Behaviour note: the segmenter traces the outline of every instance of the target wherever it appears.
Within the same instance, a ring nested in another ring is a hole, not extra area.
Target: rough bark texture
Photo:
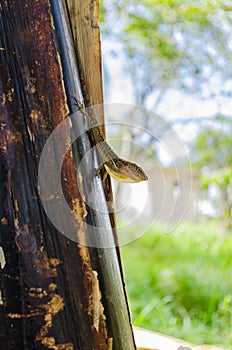
[[[79,246],[56,231],[43,211],[37,190],[37,170],[40,153],[47,138],[51,132],[68,114],[61,67],[54,36],[54,25],[49,1],[0,1],[0,151],[0,211],[1,257],[0,348],[5,350],[24,349],[107,349],[107,340],[104,322],[103,310],[99,305],[97,325],[96,327],[96,299],[100,306],[98,286],[96,275],[91,266],[88,249],[84,246]],[[71,151],[66,155],[63,167],[63,189],[66,199],[78,218],[83,219],[87,212],[76,187],[76,176]],[[79,235],[83,229],[83,220],[78,220],[76,228]],[[67,142],[65,135],[61,135],[57,145]],[[55,182],[60,174],[54,174]]]
[[[88,175],[93,167],[93,159],[88,160],[84,166],[84,173],[77,172],[75,167],[91,145],[89,135],[84,135],[65,155],[61,176],[58,171],[53,172],[49,180],[56,185],[61,179],[64,196],[75,218],[74,224],[64,217],[64,226],[72,231],[72,240],[58,231],[51,223],[44,211],[38,189],[38,166],[42,150],[51,132],[70,114],[75,112],[71,95],[82,99],[81,89],[67,23],[64,1],[50,0],[0,0],[0,200],[0,272],[1,276],[0,297],[0,348],[4,350],[32,349],[119,350],[131,350],[135,349],[120,267],[118,252],[114,246],[114,240],[107,210],[102,214],[91,208],[107,207],[100,180]],[[90,49],[90,43],[78,43],[78,50],[91,68],[81,67],[80,72],[85,71],[85,79],[81,78],[86,100],[89,104],[102,102],[99,31],[95,37],[88,36],[92,46],[98,42],[92,62],[88,61],[86,47]],[[59,133],[56,141],[48,151],[47,164],[57,170],[57,155],[62,153],[63,145],[69,144],[70,126]],[[81,30],[88,23],[95,30],[96,11],[95,2],[91,1],[78,2],[79,10],[87,20],[80,23],[78,38],[82,37]],[[96,235],[96,248],[91,248],[74,242],[88,241],[88,226],[93,230],[97,227],[100,235]],[[71,128],[79,128],[79,120],[75,119]],[[99,227],[108,228],[106,237]],[[57,196],[55,192],[53,198],[41,198],[50,202]],[[90,16],[83,9],[88,3]],[[87,207],[84,200],[87,196],[91,205]],[[97,70],[93,66],[94,59],[98,59]],[[105,243],[112,248],[104,250]],[[110,183],[108,179],[108,193],[110,193]],[[60,215],[63,211],[62,205],[59,209]]]

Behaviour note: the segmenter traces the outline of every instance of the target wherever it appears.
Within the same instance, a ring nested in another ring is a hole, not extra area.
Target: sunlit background
[[[138,134],[122,127],[113,137],[137,142],[145,152],[134,152],[134,147],[127,148],[119,145],[117,150],[128,159],[135,158],[148,169],[150,185],[149,189],[138,188],[131,197],[129,214],[119,218],[119,225],[127,228],[127,221],[131,221],[135,212],[139,212],[141,206],[148,217],[143,216],[139,224],[129,225],[127,234],[131,235],[153,220],[154,212],[148,213],[151,207],[158,211],[161,202],[159,189],[157,185],[157,168],[161,169],[169,194],[165,197],[164,206],[179,199],[178,205],[180,209],[191,178],[192,192],[188,210],[171,234],[167,235],[165,229],[170,213],[164,211],[155,225],[150,226],[148,232],[140,239],[122,248],[123,261],[133,321],[135,325],[185,339],[197,344],[219,344],[229,349],[232,345],[232,281],[231,277],[232,259],[231,249],[232,243],[232,114],[232,1],[224,1],[133,0],[101,1],[101,23],[105,102],[138,105],[150,112],[141,117],[128,113],[128,119],[123,115],[106,113],[106,120],[140,125],[145,132]],[[176,144],[170,129],[180,138],[187,155],[170,160],[160,146],[160,141],[174,148]],[[116,201],[119,208],[128,198],[122,189],[116,187]],[[143,204],[144,196],[149,196],[147,211]],[[174,168],[182,173],[177,182]],[[155,138],[144,136],[147,132],[155,134]],[[106,128],[110,136],[110,128]]]

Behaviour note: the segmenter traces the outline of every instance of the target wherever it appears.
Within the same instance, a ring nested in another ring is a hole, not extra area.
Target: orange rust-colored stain
[[[7,225],[8,223],[7,219],[4,217],[3,218],[2,217],[0,221],[2,225]]]
[[[63,310],[65,304],[63,299],[60,295],[55,292],[57,286],[55,283],[51,283],[48,287],[48,290],[42,290],[42,288],[36,288],[32,287],[29,291],[29,296],[33,298],[38,298],[40,299],[48,295],[50,296],[50,301],[45,304],[40,304],[40,307],[27,314],[8,313],[8,318],[15,319],[35,317],[43,315],[44,323],[37,334],[35,340],[39,342],[45,346],[49,349],[60,350],[74,350],[74,347],[72,343],[56,344],[55,337],[48,336],[48,332],[53,325],[54,316]]]
[[[40,330],[36,337],[36,340],[39,341],[45,346],[50,349],[59,350],[64,349],[68,349],[72,350],[74,349],[73,344],[69,343],[63,344],[56,344],[55,338],[47,336],[50,328],[52,327],[53,323],[53,319],[55,315],[63,310],[64,306],[64,302],[62,297],[54,292],[55,288],[56,290],[56,286],[54,283],[49,285],[49,289],[51,292],[50,297],[51,295],[51,300],[45,305],[43,305],[43,307],[46,311],[44,318],[45,323]]]
[[[14,88],[10,88],[12,89],[9,89],[6,95],[9,102],[12,102],[13,100],[14,92]]]

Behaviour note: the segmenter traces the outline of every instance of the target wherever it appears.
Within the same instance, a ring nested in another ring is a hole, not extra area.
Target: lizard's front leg
[[[103,169],[105,168],[106,172],[108,170],[105,167],[105,165],[109,168],[113,170],[114,171],[116,171],[117,167],[113,159],[110,160],[107,160],[109,161],[103,163],[97,168],[96,172],[96,176],[98,176],[99,177],[102,170]]]

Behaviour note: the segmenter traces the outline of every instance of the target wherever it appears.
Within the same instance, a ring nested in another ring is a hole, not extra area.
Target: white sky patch
[[[146,182],[142,182],[140,183],[131,185],[132,189],[132,208],[134,208],[138,212],[142,212],[147,202],[148,192],[148,187]]]
[[[134,103],[133,87],[129,78],[123,71],[123,66],[124,68],[125,61],[121,52],[121,47],[117,42],[112,42],[108,41],[102,41],[102,46],[103,60],[106,56],[107,65],[105,74],[107,75],[103,81],[104,88],[105,102],[108,103]],[[115,49],[116,47],[118,53],[116,56],[110,54],[111,49]]]
[[[175,119],[180,119],[205,117],[210,116],[215,114],[218,109],[218,101],[214,100],[209,101],[200,99],[195,95],[190,96],[180,91],[169,89],[166,93],[157,109],[156,113],[170,120]],[[154,102],[154,95],[151,95],[148,100],[148,104],[151,109]]]
[[[119,183],[118,185],[114,179],[112,179],[112,183],[114,191],[114,196],[116,199],[117,195],[118,186],[120,186],[120,195],[124,194],[124,198],[123,207],[121,202],[118,207],[117,205],[116,211],[119,217],[120,217],[120,215],[124,216],[128,209],[131,211],[131,210],[135,210],[137,213],[141,213],[144,209],[147,203],[148,195],[148,186],[146,180],[145,182],[135,183]]]
[[[197,135],[198,130],[198,126],[194,123],[189,123],[185,125],[179,124],[173,125],[173,128],[183,142],[188,142],[195,138]]]
[[[132,86],[128,77],[122,73],[121,68],[121,62],[117,60],[118,59],[110,56],[111,57],[107,58],[107,62],[112,68],[110,72],[111,77],[110,88],[109,90],[105,91],[106,98],[107,98],[106,102],[109,103],[115,102],[126,103],[132,103],[133,99],[133,91]]]
[[[212,203],[210,203],[210,202],[206,200],[201,200],[203,201],[199,201],[198,204],[199,211],[204,215],[205,215],[209,216],[214,217],[218,215],[218,211],[213,207]]]

